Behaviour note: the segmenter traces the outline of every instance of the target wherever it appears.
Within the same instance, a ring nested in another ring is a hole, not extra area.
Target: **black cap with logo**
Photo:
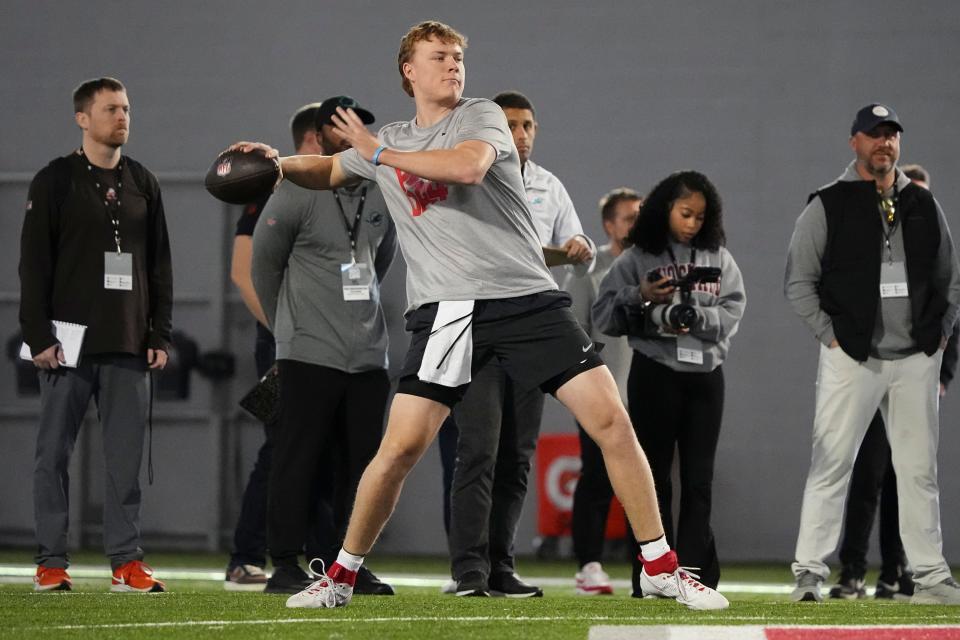
[[[357,101],[353,98],[349,96],[334,96],[323,101],[320,106],[317,112],[315,122],[316,129],[319,130],[324,124],[332,124],[332,115],[336,113],[336,108],[352,109],[358,116],[364,124],[372,124],[375,120],[374,115],[369,111],[360,107]]]
[[[867,133],[880,124],[888,123],[893,125],[898,131],[903,132],[904,130],[896,113],[890,107],[877,103],[873,103],[862,108],[857,112],[851,128],[851,136],[854,136],[857,132]]]

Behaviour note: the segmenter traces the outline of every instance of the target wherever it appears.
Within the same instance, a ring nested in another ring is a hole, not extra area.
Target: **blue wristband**
[[[376,166],[380,166],[379,158],[381,153],[388,147],[381,145],[375,151],[372,157],[371,162]]]

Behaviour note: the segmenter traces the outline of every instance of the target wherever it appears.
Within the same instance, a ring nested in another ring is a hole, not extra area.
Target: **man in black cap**
[[[265,206],[254,230],[251,275],[257,298],[276,341],[276,358],[280,382],[280,423],[272,436],[273,451],[268,483],[267,544],[275,569],[265,588],[268,593],[297,593],[312,582],[297,562],[307,539],[308,525],[317,518],[318,491],[332,488],[333,544],[320,553],[327,567],[331,565],[342,540],[361,474],[379,447],[390,385],[386,370],[388,339],[383,309],[380,304],[380,284],[396,253],[396,231],[376,182],[366,181],[331,191],[307,190],[286,181],[277,187]],[[318,105],[314,123],[320,153],[331,155],[350,148],[350,144],[330,126],[330,117],[337,107],[353,109],[365,124],[375,119],[350,96],[335,96]],[[358,573],[355,594],[393,595],[393,589],[367,570]]]
[[[914,184],[896,167],[903,128],[895,111],[883,104],[869,104],[857,113],[851,129],[850,145],[856,157],[838,179],[815,192],[798,219],[790,245],[785,276],[785,296],[821,343],[811,465],[805,489],[793,572],[798,583],[791,596],[798,601],[822,601],[821,588],[830,571],[824,560],[835,550],[840,535],[846,492],[857,450],[878,407],[883,415],[892,454],[900,503],[900,531],[916,585],[912,602],[960,605],[960,584],[954,581],[942,553],[936,459],[938,439],[938,379],[943,349],[955,321],[960,300],[960,275],[944,214],[930,192]]]

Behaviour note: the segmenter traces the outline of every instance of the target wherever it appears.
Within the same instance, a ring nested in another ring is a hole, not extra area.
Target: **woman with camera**
[[[706,176],[691,170],[672,174],[655,186],[645,200],[641,214],[627,239],[634,245],[621,254],[603,280],[592,313],[594,324],[608,335],[626,335],[634,353],[628,381],[629,414],[651,466],[668,543],[677,551],[681,565],[697,569],[702,583],[715,589],[721,575],[710,520],[714,461],[721,424],[724,398],[724,378],[721,366],[744,311],[746,298],[741,273],[725,245],[720,195]],[[680,510],[675,530],[673,525],[671,472],[675,448],[679,452]],[[641,596],[639,585],[640,562],[634,557],[633,596]]]

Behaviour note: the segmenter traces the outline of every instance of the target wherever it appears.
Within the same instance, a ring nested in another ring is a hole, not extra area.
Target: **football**
[[[267,158],[259,149],[248,152],[234,150],[221,153],[212,164],[205,177],[205,186],[208,192],[216,198],[227,203],[241,205],[256,201],[271,193],[278,178],[280,169],[278,160],[274,158]]]

